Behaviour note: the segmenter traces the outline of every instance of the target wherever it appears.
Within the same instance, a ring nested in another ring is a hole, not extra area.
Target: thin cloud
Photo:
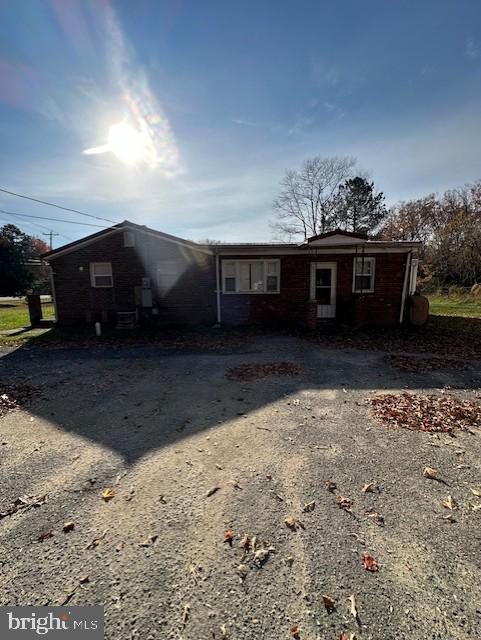
[[[481,50],[478,42],[471,37],[469,37],[466,42],[466,47],[465,49],[467,57],[472,60],[476,60],[480,58],[481,54]]]
[[[152,89],[144,69],[136,64],[134,51],[126,40],[114,10],[111,5],[107,3],[105,17],[108,55],[111,62],[113,79],[118,88],[124,110],[126,115],[121,122],[112,123],[106,138],[102,143],[84,150],[85,155],[97,155],[111,152],[124,162],[134,164],[140,162],[160,172],[167,177],[174,177],[183,172],[179,149],[170,123]]]

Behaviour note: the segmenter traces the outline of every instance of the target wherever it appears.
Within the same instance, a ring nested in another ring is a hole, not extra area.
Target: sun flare
[[[114,155],[122,162],[129,165],[135,165],[141,161],[152,162],[155,158],[155,150],[147,132],[139,130],[124,120],[109,127],[107,138],[107,143],[100,146],[90,148],[85,150],[83,154],[90,155],[102,154],[110,152]]]
[[[148,148],[148,140],[146,140],[144,135],[126,122],[121,122],[110,126],[108,134],[108,140],[107,144],[110,150],[118,159],[127,164],[135,164],[141,160],[146,155]]]

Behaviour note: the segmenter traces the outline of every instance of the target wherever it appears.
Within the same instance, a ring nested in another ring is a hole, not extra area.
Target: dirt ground
[[[382,351],[329,350],[296,337],[258,337],[230,350],[168,352],[155,346],[66,350],[10,350],[0,358],[0,381],[33,385],[40,391],[26,406],[0,417],[0,604],[104,604],[108,640],[136,638],[264,640],[339,640],[343,635],[361,640],[481,639],[481,511],[470,506],[479,501],[470,490],[481,487],[481,429],[452,436],[386,428],[372,420],[366,400],[379,391],[453,394],[462,399],[480,398],[481,362],[467,370],[404,372],[393,367]],[[302,367],[300,374],[243,381],[225,377],[226,370],[239,365],[285,361]],[[374,557],[380,570],[368,572],[360,559],[364,553]],[[440,482],[421,475],[426,466],[439,469]],[[343,495],[353,500],[351,511],[340,508],[335,499]],[[452,512],[440,504],[450,494],[458,504]],[[22,496],[39,498],[37,506],[16,502]],[[326,610],[322,595],[335,599],[334,610]],[[249,551],[239,546],[245,533],[249,536]],[[355,596],[358,618],[351,613],[351,596]],[[108,487],[114,491],[110,501],[100,495]],[[363,485],[373,482],[374,492],[362,492]],[[73,530],[62,532],[65,522],[74,522]],[[292,529],[284,524],[287,517],[295,518]]]

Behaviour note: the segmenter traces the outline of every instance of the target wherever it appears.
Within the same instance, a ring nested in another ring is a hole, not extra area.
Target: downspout
[[[58,323],[58,312],[56,295],[55,288],[54,274],[52,265],[49,263],[48,265],[50,273],[49,272],[52,294],[52,298],[54,306],[55,314],[55,323]]]
[[[217,324],[220,325],[221,323],[221,302],[220,279],[220,258],[218,253],[216,253],[216,295],[217,317]]]
[[[408,277],[410,272],[411,262],[411,257],[412,251],[409,251],[407,255],[403,286],[401,300],[401,306],[400,310],[399,323],[402,324],[404,317],[405,306],[407,290],[408,282]]]

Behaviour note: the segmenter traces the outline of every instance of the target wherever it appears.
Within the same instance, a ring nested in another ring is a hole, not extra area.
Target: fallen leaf
[[[252,551],[254,551],[256,550],[257,542],[257,537],[258,536],[254,535],[251,540],[251,547]]]
[[[268,558],[270,554],[275,552],[275,550],[272,546],[268,548],[261,548],[257,550],[254,554],[254,562],[259,566],[261,566]]]
[[[359,612],[358,614],[356,599],[354,594],[353,594],[349,596],[350,604],[350,611],[352,615],[355,619],[358,624],[359,624]]]
[[[340,508],[346,510],[346,511],[350,511],[353,505],[353,501],[349,498],[341,495],[336,498],[336,502]]]
[[[232,543],[234,536],[235,538],[235,533],[233,530],[229,529],[224,532],[224,543],[228,543],[232,548]]]
[[[472,504],[471,502],[470,507],[471,511],[475,512],[481,510],[481,504]]]
[[[451,523],[455,523],[456,521],[452,513],[451,513],[442,517],[442,519]]]
[[[237,572],[238,572],[241,579],[242,580],[244,580],[247,576],[247,566],[244,564],[239,564],[237,568]]]
[[[206,497],[209,497],[215,494],[221,488],[218,486],[212,488],[207,492]]]
[[[328,480],[330,481],[326,481],[326,487],[328,491],[333,492],[337,489],[337,485],[335,482]]]
[[[247,533],[244,533],[244,534],[240,542],[239,543],[239,547],[243,549],[247,552],[249,550],[250,542],[249,537]]]
[[[304,506],[302,510],[304,513],[313,511],[315,507],[315,501],[311,501],[311,502],[304,504]]]
[[[112,488],[108,487],[103,490],[101,496],[103,500],[107,502],[111,500],[115,496],[115,492]]]
[[[379,569],[377,562],[374,557],[368,554],[364,554],[361,556],[361,560],[365,569],[368,571],[373,572],[377,572]]]
[[[79,580],[80,585],[81,584],[85,584],[89,582],[89,577],[88,575],[84,575],[86,576],[82,576]]]
[[[190,611],[191,607],[192,606],[188,603],[184,605],[182,615],[181,621],[184,628],[189,618]]]
[[[470,489],[472,494],[477,497],[481,497],[481,489],[473,488]]]
[[[300,631],[298,626],[293,626],[291,629],[291,637],[297,640],[300,638]]]
[[[90,549],[96,548],[105,537],[107,532],[108,532],[108,529],[104,529],[104,531],[102,532],[98,538],[96,538],[89,543],[90,544],[85,548]]]
[[[5,517],[10,516],[20,511],[26,511],[32,508],[38,507],[46,503],[48,495],[46,494],[39,496],[23,496],[16,499],[13,504],[4,512],[0,512],[0,520]]]
[[[64,523],[62,530],[65,533],[67,533],[73,530],[75,526],[75,523],[72,521],[68,521]]]
[[[304,529],[305,528],[303,524],[297,518],[292,516],[287,516],[284,521],[287,527],[294,531],[300,528]]]
[[[39,542],[43,542],[45,540],[54,536],[54,534],[52,530],[51,530],[41,533],[37,538]]]
[[[140,546],[145,547],[146,547],[150,546],[154,544],[158,537],[158,535],[156,534],[150,534],[141,544],[140,542]]]
[[[425,467],[423,471],[423,476],[429,479],[437,479],[438,477],[438,472],[436,469],[429,467]]]
[[[334,598],[333,598],[328,595],[321,595],[325,607],[328,612],[330,613],[335,610],[336,606],[336,602]]]
[[[377,488],[375,482],[365,483],[362,489],[362,492],[365,493],[371,493],[375,492]]]
[[[448,509],[452,510],[456,506],[455,501],[450,494],[446,499],[445,499],[441,501],[442,506]]]
[[[371,510],[367,512],[366,512],[368,517],[372,518],[379,526],[384,526],[385,522],[384,516],[376,511],[375,510]]]

